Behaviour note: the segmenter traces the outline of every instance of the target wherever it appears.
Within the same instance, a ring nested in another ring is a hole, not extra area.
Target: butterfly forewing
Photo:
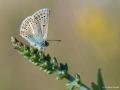
[[[42,37],[45,41],[47,37],[48,28],[49,16],[49,9],[45,8],[44,9],[40,9],[40,10],[36,12],[32,15],[36,23],[40,28],[41,26],[41,29],[37,29],[39,30],[37,31],[42,33]]]

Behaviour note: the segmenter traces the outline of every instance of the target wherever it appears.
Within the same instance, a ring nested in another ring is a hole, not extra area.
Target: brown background
[[[82,81],[90,86],[91,82],[96,80],[97,69],[101,66],[104,77],[106,86],[112,86],[110,87],[119,86],[120,88],[120,30],[120,0],[0,0],[0,90],[66,90],[65,85],[65,81],[56,81],[54,75],[48,76],[26,60],[19,54],[13,48],[10,41],[10,36],[15,36],[21,40],[24,41],[19,34],[19,27],[23,19],[28,16],[33,14],[36,11],[40,9],[45,7],[50,8],[51,12],[50,18],[49,27],[48,39],[60,39],[63,41],[60,43],[53,43],[47,48],[47,52],[49,52],[52,56],[56,56],[60,62],[67,62],[69,66],[69,71],[74,74],[76,73],[80,73]],[[117,89],[107,89],[110,90],[119,90]]]

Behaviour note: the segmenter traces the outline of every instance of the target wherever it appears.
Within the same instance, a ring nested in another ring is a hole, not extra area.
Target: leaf
[[[63,79],[63,78],[67,77],[68,73],[68,68],[67,64],[60,63],[59,66],[59,70],[56,71],[57,80]]]
[[[80,86],[80,76],[81,75],[77,74],[75,75],[73,80],[68,82],[66,85],[68,89],[69,90],[74,90],[75,88],[79,88]]]
[[[99,90],[98,85],[97,85],[93,82],[92,81],[92,85],[91,85],[93,89],[94,90]]]
[[[97,80],[98,86],[98,90],[106,90],[105,87],[102,75],[101,70],[100,68],[98,71]]]

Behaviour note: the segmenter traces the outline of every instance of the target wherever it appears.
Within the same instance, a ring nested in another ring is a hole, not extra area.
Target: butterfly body
[[[35,48],[39,49],[39,50],[43,48],[48,46],[49,44],[46,39],[47,37],[48,28],[49,14],[49,10],[48,8],[44,8],[42,9],[41,9],[36,12],[31,16],[29,16],[25,19],[23,21],[20,28],[20,35],[26,40],[30,43],[30,45],[34,47]]]

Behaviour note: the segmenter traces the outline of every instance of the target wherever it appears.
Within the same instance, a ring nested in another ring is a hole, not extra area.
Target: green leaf
[[[98,90],[106,90],[105,87],[102,75],[101,70],[100,68],[98,71],[97,80],[98,86]]]
[[[75,88],[79,88],[80,86],[80,75],[78,74],[76,74],[74,78],[73,76],[73,80],[68,82],[66,85],[68,89],[69,90],[74,90]]]
[[[93,89],[94,90],[99,90],[98,85],[93,82],[92,81],[92,85],[91,85]]]

